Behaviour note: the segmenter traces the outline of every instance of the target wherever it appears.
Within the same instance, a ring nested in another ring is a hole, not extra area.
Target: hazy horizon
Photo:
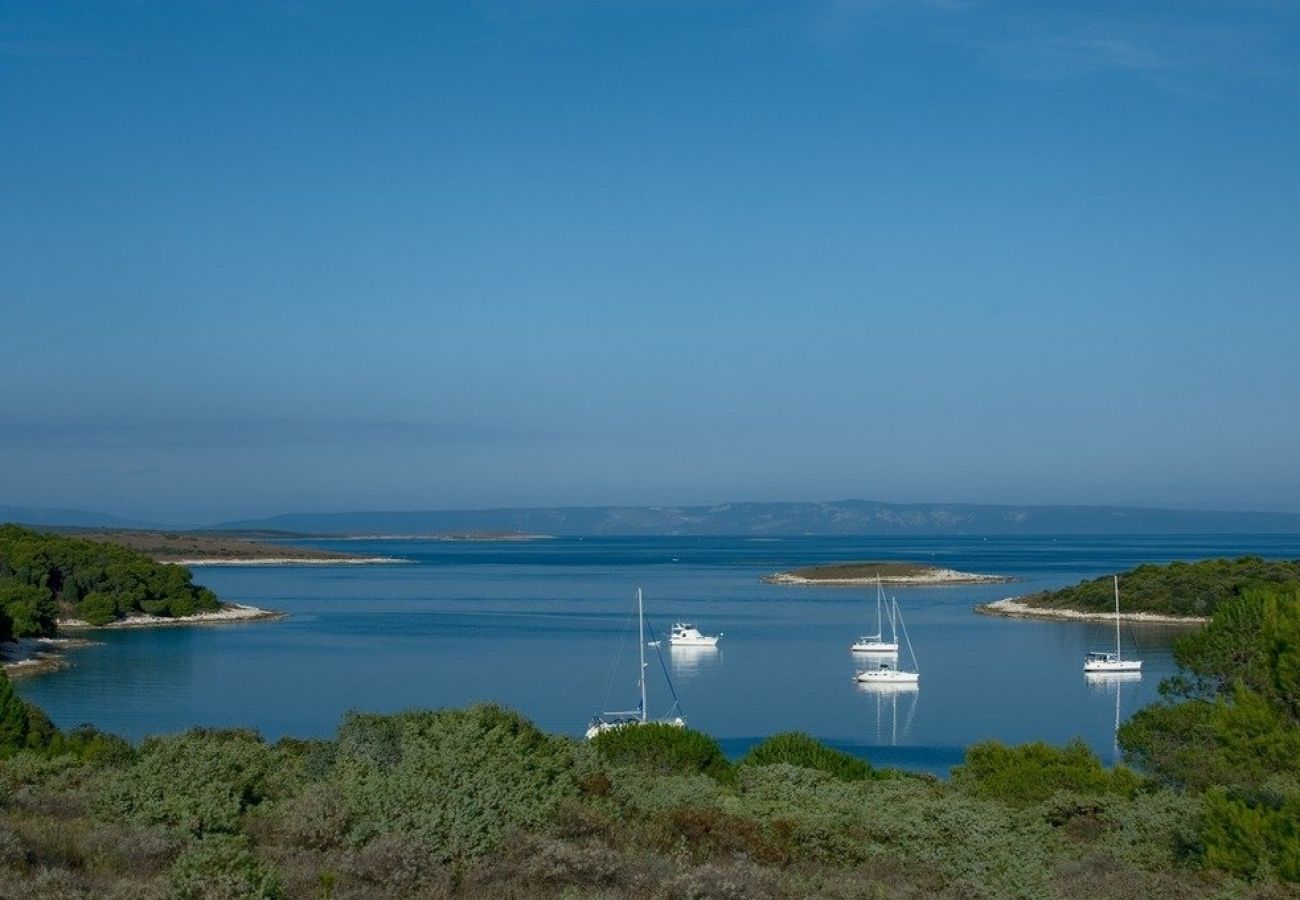
[[[887,502],[1066,504],[1300,512],[1300,353],[1300,116],[1300,13],[1293,5],[1103,2],[1081,7],[1009,2],[505,3],[83,4],[21,0],[0,7],[0,114],[14,124],[0,143],[0,286],[7,314],[0,341],[8,388],[0,396],[0,504],[91,510],[167,523],[204,523],[297,511],[694,504],[863,496]]]

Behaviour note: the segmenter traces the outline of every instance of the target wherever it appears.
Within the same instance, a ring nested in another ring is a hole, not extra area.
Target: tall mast
[[[1114,579],[1115,613],[1116,643],[1116,657],[1117,661],[1121,658],[1120,641],[1120,625],[1119,604],[1118,581],[1117,574]]]
[[[877,640],[883,640],[882,619],[882,607],[883,589],[880,577],[878,574],[877,579],[878,592],[877,595]]]
[[[639,680],[641,716],[642,725],[647,722],[647,715],[645,641],[642,589],[637,588],[638,606],[640,663]]]

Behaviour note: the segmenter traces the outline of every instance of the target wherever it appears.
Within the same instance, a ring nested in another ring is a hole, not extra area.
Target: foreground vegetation
[[[112,544],[36,531],[14,525],[0,525],[0,641],[21,637],[53,636],[58,618],[78,618],[99,626],[132,614],[178,617],[221,608],[212,591],[192,583],[190,572],[183,567],[158,564],[140,553]]]
[[[800,734],[775,735],[734,763],[702,732],[655,725],[606,732],[590,744],[542,732],[517,714],[496,706],[387,715],[348,714],[333,741],[264,741],[252,731],[204,729],[146,740],[138,747],[85,727],[62,733],[0,682],[0,897],[344,898],[473,896],[728,897],[1300,897],[1300,592],[1275,589],[1251,590],[1221,606],[1212,625],[1178,644],[1186,675],[1168,684],[1166,701],[1142,711],[1124,726],[1120,739],[1139,769],[1107,768],[1083,745],[974,745],[949,781],[879,769]]]
[[[1146,564],[1119,574],[1122,610],[1127,613],[1140,612],[1171,616],[1209,617],[1224,603],[1257,588],[1300,589],[1300,561],[1272,561],[1252,556],[1234,559],[1214,559],[1195,562],[1176,562],[1166,565]],[[1114,610],[1114,582],[1108,575],[1065,588],[1020,598],[1027,606],[1104,613]]]

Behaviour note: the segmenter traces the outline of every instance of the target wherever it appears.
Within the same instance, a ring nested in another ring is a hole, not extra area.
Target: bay
[[[1080,669],[1085,651],[1113,646],[1113,625],[1007,619],[974,614],[976,603],[1062,586],[1148,562],[1253,554],[1271,558],[1300,558],[1296,536],[1117,537],[714,538],[684,537],[557,538],[526,543],[382,539],[310,541],[310,546],[409,560],[388,566],[195,567],[195,577],[224,599],[284,611],[284,621],[96,632],[96,645],[73,652],[69,669],[16,682],[20,694],[44,708],[61,728],[86,722],[133,739],[199,725],[253,727],[267,736],[330,737],[348,709],[382,712],[492,701],[516,708],[547,730],[580,735],[594,711],[635,705],[635,589],[644,588],[649,619],[659,637],[678,619],[724,635],[716,651],[651,648],[650,714],[667,713],[674,689],[690,725],[714,735],[732,755],[776,731],[800,730],[880,764],[945,773],[974,741],[1084,740],[1108,761],[1115,760],[1114,722],[1156,699],[1159,681],[1175,671],[1170,644],[1185,626],[1125,625],[1124,640],[1145,662],[1141,680],[1088,682]],[[760,583],[763,574],[804,565],[857,559],[905,560],[1017,578],[1016,584],[889,587],[901,606],[922,675],[919,690],[881,693],[858,687],[852,676],[866,662],[847,650],[855,636],[874,629],[874,588],[783,586]]]

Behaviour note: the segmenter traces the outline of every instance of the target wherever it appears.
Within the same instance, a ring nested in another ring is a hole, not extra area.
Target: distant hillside
[[[0,523],[10,522],[20,524],[59,527],[130,528],[142,528],[149,529],[163,527],[155,523],[119,517],[97,512],[69,509],[0,505]]]
[[[1300,515],[1282,513],[1190,511],[1123,507],[978,505],[964,504],[895,504],[856,500],[836,502],[731,503],[714,506],[508,508],[485,510],[395,511],[286,514],[269,518],[221,523],[214,528],[230,530],[271,530],[321,534],[427,534],[439,532],[507,531],[557,535],[715,535],[1097,534],[1300,533]]]

